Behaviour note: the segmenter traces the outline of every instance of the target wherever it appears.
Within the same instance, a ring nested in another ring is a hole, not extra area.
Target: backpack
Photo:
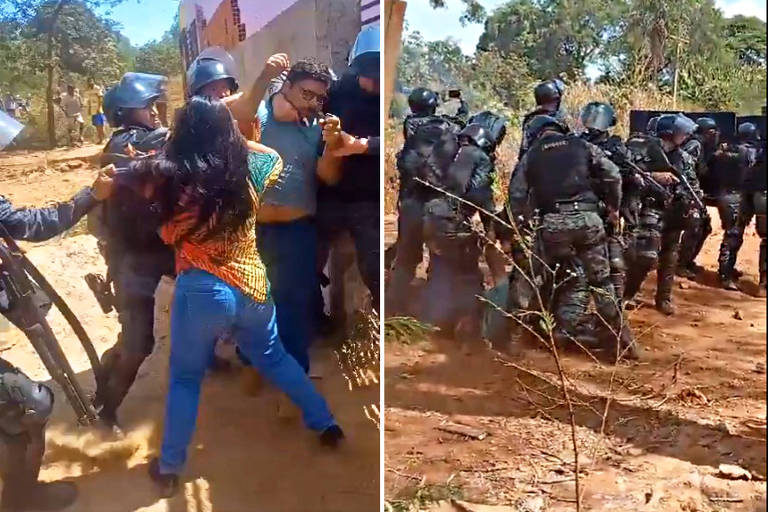
[[[438,116],[431,116],[416,128],[412,135],[407,139],[397,158],[397,166],[400,173],[401,186],[405,188],[414,187],[419,188],[425,186],[414,180],[418,178],[436,187],[442,188],[444,177],[448,167],[455,157],[459,149],[458,136],[459,127],[448,119]]]
[[[495,149],[503,140],[506,134],[506,119],[489,111],[485,111],[478,113],[469,118],[467,125],[474,124],[479,124],[489,132],[493,140],[493,149]]]

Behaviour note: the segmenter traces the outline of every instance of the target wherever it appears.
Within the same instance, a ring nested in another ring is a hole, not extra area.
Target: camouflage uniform
[[[719,273],[721,278],[732,278],[738,252],[743,242],[744,231],[755,216],[758,235],[761,237],[759,259],[760,286],[764,293],[766,282],[766,269],[768,254],[766,254],[766,234],[768,227],[766,220],[766,179],[765,148],[759,149],[750,144],[745,144],[741,147],[746,169],[743,182],[739,184],[739,200],[737,214],[728,227],[724,226],[725,231],[723,240],[720,247],[719,262]],[[734,196],[730,195],[731,201]]]
[[[543,261],[551,268],[559,266],[569,267],[575,261],[583,268],[584,280],[567,278],[563,291],[557,294],[553,308],[556,323],[555,338],[560,343],[576,335],[576,328],[584,321],[590,290],[598,313],[616,333],[620,331],[623,345],[633,344],[629,328],[625,323],[611,284],[605,229],[599,213],[598,202],[601,198],[609,208],[618,211],[621,201],[621,179],[619,170],[599,148],[575,136],[545,132],[529,149],[518,164],[509,186],[508,196],[510,211],[517,217],[523,216],[530,199],[542,218],[536,233],[536,250]],[[600,199],[596,190],[602,190]],[[588,287],[578,284],[585,281]]]
[[[695,268],[695,260],[712,231],[711,218],[706,212],[696,209],[691,212],[688,219],[690,228],[685,229],[682,235],[678,266],[682,273],[692,277],[688,272],[692,272]],[[680,148],[690,155],[695,163],[695,169],[696,175],[699,180],[708,174],[708,164],[711,154],[704,147],[699,138],[693,136]]]
[[[690,222],[694,201],[684,184],[680,183],[673,186],[674,198],[666,208],[657,198],[650,196],[643,197],[643,206],[640,213],[636,242],[629,265],[624,299],[634,298],[648,273],[657,266],[657,282],[656,301],[657,307],[665,307],[671,305],[671,294],[680,246],[680,239],[682,231],[691,226]],[[697,196],[703,198],[695,171],[695,163],[692,157],[679,147],[665,154],[679,176],[686,179]]]

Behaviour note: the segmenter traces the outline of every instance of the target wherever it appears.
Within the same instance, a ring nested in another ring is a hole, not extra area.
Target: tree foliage
[[[135,70],[141,72],[159,74],[169,76],[178,74],[183,71],[180,53],[178,45],[179,29],[178,13],[171,27],[160,40],[150,42],[141,47],[138,51],[135,58]]]
[[[451,38],[438,42],[425,41],[417,32],[406,35],[398,71],[401,87],[424,85],[436,88],[461,87],[471,97],[487,106],[498,105],[514,110],[529,102],[531,87],[536,81],[559,77],[567,82],[584,80],[588,67],[600,70],[599,82],[630,90],[649,88],[671,95],[677,83],[678,100],[705,108],[756,112],[763,103],[766,92],[766,23],[756,18],[741,16],[726,19],[712,0],[619,0],[608,2],[600,0],[510,0],[488,14],[476,0],[462,0],[465,8],[461,16],[462,23],[484,22],[484,29],[473,56],[465,56]],[[445,0],[429,0],[434,8],[445,7]]]

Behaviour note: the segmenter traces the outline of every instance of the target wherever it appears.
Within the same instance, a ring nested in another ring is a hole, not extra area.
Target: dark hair
[[[324,64],[314,59],[307,59],[296,62],[290,69],[285,80],[294,84],[307,79],[321,82],[327,85],[331,85],[332,79],[330,69]]]
[[[248,149],[245,140],[237,129],[227,106],[222,102],[205,97],[195,96],[177,113],[173,132],[163,151],[155,156],[132,163],[132,169],[141,180],[151,180],[157,185],[154,200],[159,208],[163,222],[167,221],[180,212],[180,208],[197,210],[197,219],[193,227],[185,234],[184,238],[194,237],[203,242],[220,233],[234,233],[244,226],[251,215],[253,209],[249,186]]]

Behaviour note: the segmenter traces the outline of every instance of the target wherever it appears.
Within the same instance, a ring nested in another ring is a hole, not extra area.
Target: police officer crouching
[[[582,266],[598,313],[609,328],[602,333],[605,347],[616,355],[638,358],[638,349],[630,328],[626,322],[610,281],[610,271],[606,248],[606,236],[603,221],[599,214],[599,203],[602,199],[613,222],[618,222],[618,212],[621,202],[621,179],[619,170],[597,147],[574,135],[553,116],[538,116],[531,119],[526,130],[531,146],[520,161],[509,185],[508,201],[511,214],[517,219],[530,217],[529,202],[541,217],[536,233],[538,250],[543,261],[552,269],[559,265],[567,265],[576,258]],[[557,296],[553,311],[555,317],[554,342],[564,345],[576,337],[576,329],[583,324],[588,303],[567,293],[562,293]]]
[[[117,311],[121,329],[116,344],[102,355],[103,375],[96,392],[95,403],[100,409],[100,417],[110,426],[117,429],[117,410],[127,394],[142,363],[154,348],[154,292],[163,275],[174,275],[174,251],[164,244],[156,232],[159,227],[156,211],[150,203],[130,187],[117,187],[116,194],[102,206],[100,225],[94,227],[107,265],[108,272],[107,285],[111,282],[114,292],[113,305]],[[110,125],[116,128],[105,148],[102,157],[102,165],[113,163],[118,167],[127,167],[131,160],[157,152],[165,143],[169,130],[160,126],[154,103],[164,92],[167,79],[163,76],[138,73],[126,73],[118,84],[107,91],[104,97],[104,110]]]

